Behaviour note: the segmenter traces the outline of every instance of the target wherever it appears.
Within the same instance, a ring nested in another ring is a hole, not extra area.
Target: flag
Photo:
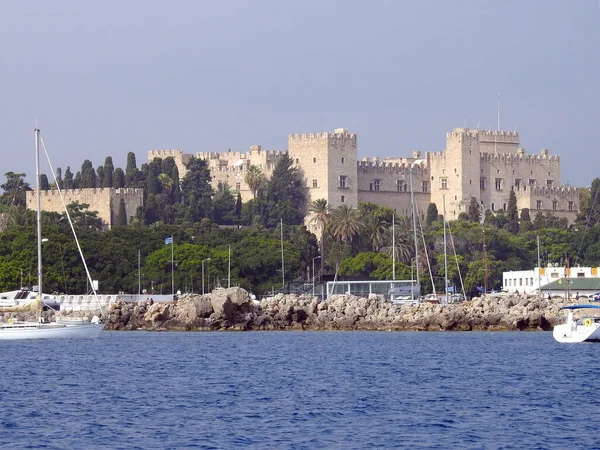
[[[172,236],[165,239],[165,245],[172,244],[173,242],[173,238]]]

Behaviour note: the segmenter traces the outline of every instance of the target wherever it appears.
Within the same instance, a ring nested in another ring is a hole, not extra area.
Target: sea
[[[2,360],[0,382],[0,449],[448,449],[600,449],[600,344],[558,344],[548,332],[105,332],[96,340],[0,341]]]

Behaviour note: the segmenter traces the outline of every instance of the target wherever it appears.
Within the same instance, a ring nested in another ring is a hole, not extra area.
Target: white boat
[[[568,314],[566,323],[554,326],[553,335],[558,342],[565,343],[592,342],[600,342],[600,316],[591,316],[581,317],[577,319],[574,318],[574,311],[581,309],[600,309],[600,305],[581,304],[562,307],[561,310],[567,310]]]
[[[98,336],[105,326],[95,315],[96,320],[88,321],[87,322],[82,320],[69,324],[58,322],[22,322],[13,320],[0,326],[0,340],[66,338],[94,338]]]
[[[37,266],[38,284],[36,299],[32,300],[33,311],[38,310],[38,321],[19,321],[13,318],[0,325],[0,340],[35,339],[64,338],[89,338],[98,337],[104,326],[96,315],[91,321],[77,320],[68,320],[61,322],[44,322],[41,314],[44,300],[42,294],[42,249],[40,190],[40,174],[39,149],[40,141],[39,128],[34,130],[35,138],[36,163],[37,197],[36,216],[37,238]],[[90,279],[89,272],[86,265],[86,271]],[[82,254],[81,256],[85,267],[85,261]]]

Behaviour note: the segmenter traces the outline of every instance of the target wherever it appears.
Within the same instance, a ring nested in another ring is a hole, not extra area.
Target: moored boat
[[[566,323],[554,326],[553,336],[558,342],[565,343],[590,342],[600,342],[600,316],[588,316],[574,319],[574,311],[579,310],[596,309],[600,309],[600,305],[581,304],[562,307],[561,310],[567,310],[568,312]]]

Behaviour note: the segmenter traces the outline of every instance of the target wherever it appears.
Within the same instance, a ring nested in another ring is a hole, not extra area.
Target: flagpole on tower
[[[497,131],[500,131],[500,92],[498,92],[497,105]]]

